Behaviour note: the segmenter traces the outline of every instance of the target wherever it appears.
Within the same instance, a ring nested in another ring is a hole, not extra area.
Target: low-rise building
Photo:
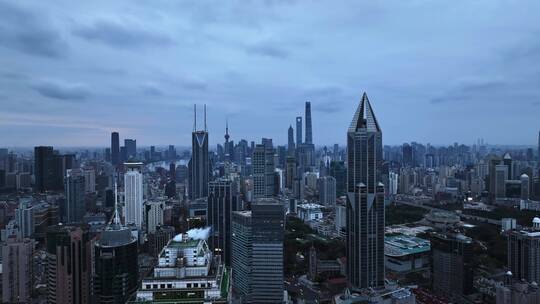
[[[173,238],[161,252],[158,258],[158,263],[155,267],[151,276],[143,279],[140,288],[137,293],[135,302],[142,303],[172,302],[177,303],[227,303],[229,297],[230,285],[229,273],[222,263],[219,256],[214,256],[210,250],[205,239],[200,239],[196,236],[190,236],[186,234],[179,234]]]
[[[430,241],[418,237],[399,234],[399,235],[385,236],[385,266],[388,272],[398,276],[412,272],[425,271],[429,271],[430,252],[431,248]]]
[[[317,204],[311,203],[307,203],[305,204],[301,204],[297,206],[297,209],[298,217],[305,222],[311,221],[314,220],[322,219],[323,215],[322,211],[321,210],[322,206]]]

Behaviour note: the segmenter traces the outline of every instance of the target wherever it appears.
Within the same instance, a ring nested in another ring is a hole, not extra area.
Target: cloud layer
[[[445,2],[406,1],[319,3],[300,1],[228,1],[219,5],[211,1],[188,1],[180,3],[159,0],[149,3],[124,0],[73,4],[67,0],[53,2],[0,0],[0,118],[0,142],[9,146],[32,146],[38,144],[108,146],[110,131],[121,130],[121,137],[137,138],[141,145],[164,144],[189,145],[193,121],[192,104],[207,104],[210,141],[214,144],[222,141],[227,116],[232,138],[259,141],[261,137],[271,137],[279,144],[286,143],[287,129],[303,111],[305,101],[312,102],[314,139],[319,145],[344,144],[346,129],[363,92],[367,92],[383,129],[385,143],[396,144],[412,140],[437,144],[460,142],[470,143],[480,136],[491,143],[516,144],[534,144],[539,129],[540,99],[540,45],[537,38],[540,28],[537,18],[540,2],[531,0],[514,5],[505,1]]]

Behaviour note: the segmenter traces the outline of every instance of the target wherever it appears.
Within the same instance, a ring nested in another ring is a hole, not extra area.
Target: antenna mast
[[[194,122],[193,131],[196,131],[197,121],[196,108],[196,104],[194,104]]]
[[[204,130],[207,131],[206,115],[206,104],[204,104]]]

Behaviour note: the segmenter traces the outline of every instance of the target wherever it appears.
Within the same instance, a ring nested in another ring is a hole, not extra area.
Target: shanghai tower
[[[384,187],[380,179],[380,172],[382,160],[382,133],[366,93],[364,93],[347,133],[347,245],[347,277],[349,285],[352,289],[356,289],[384,287]]]
[[[313,143],[312,138],[312,128],[311,109],[311,103],[306,101],[305,106],[305,143],[307,144],[311,144]]]

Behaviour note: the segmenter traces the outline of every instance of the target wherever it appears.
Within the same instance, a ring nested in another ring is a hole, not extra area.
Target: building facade
[[[211,233],[208,241],[210,248],[214,253],[222,256],[222,260],[226,266],[230,267],[231,257],[231,234],[232,212],[240,210],[240,200],[238,192],[238,185],[232,180],[224,178],[209,183],[209,190],[207,216],[207,225],[211,227]]]
[[[384,186],[380,181],[380,173],[382,161],[382,133],[366,94],[364,93],[360,104],[354,116],[347,133],[347,243],[347,275],[349,285],[354,289],[360,289],[372,287],[384,287]]]
[[[133,224],[141,230],[143,221],[143,186],[142,163],[125,163],[127,172],[124,175],[124,186],[125,208],[125,224]]]
[[[283,277],[284,273],[283,265],[284,214],[282,205],[276,199],[260,199],[253,202],[251,211],[238,211],[233,213],[232,236],[232,258],[233,280],[233,290],[236,298],[240,299],[242,303],[272,304],[283,303]]]
[[[91,245],[88,226],[84,225],[56,225],[48,228],[46,240],[47,262],[47,303],[64,304],[86,304],[91,303],[90,293],[92,264],[91,253]]]

